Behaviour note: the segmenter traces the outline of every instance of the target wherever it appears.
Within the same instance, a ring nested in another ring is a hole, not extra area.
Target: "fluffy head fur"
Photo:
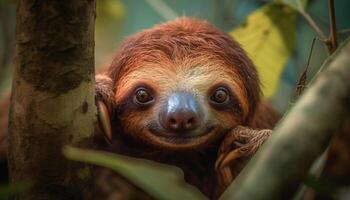
[[[97,79],[97,92],[101,91],[105,101],[116,113],[114,123],[121,125],[123,133],[156,147],[165,147],[172,150],[204,147],[222,137],[226,131],[238,125],[246,125],[251,123],[256,109],[260,101],[260,92],[259,81],[255,67],[238,44],[229,36],[206,22],[184,17],[143,31],[127,39],[121,46],[108,71],[105,76],[109,81],[102,81],[102,86],[112,81],[113,85],[108,89],[99,89],[100,85]],[[178,91],[188,92],[193,94],[204,110],[204,122],[214,127],[209,133],[201,135],[195,138],[163,138],[156,136],[149,131],[149,127],[157,121],[160,109],[170,94]],[[212,91],[219,86],[225,86],[230,92],[232,102],[227,109],[216,109],[208,103]],[[132,105],[132,97],[135,93],[135,89],[140,86],[146,87],[151,90],[155,100],[154,104],[146,109],[139,109]]]

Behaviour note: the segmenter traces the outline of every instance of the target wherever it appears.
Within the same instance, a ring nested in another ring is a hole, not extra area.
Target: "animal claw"
[[[236,150],[234,151],[229,152],[225,157],[224,155],[224,157],[220,163],[220,168],[226,167],[233,163],[236,160],[241,157],[243,156]]]
[[[112,139],[112,131],[110,119],[109,113],[107,107],[104,102],[100,101],[97,101],[98,115],[98,119],[99,125],[103,133],[103,135],[105,139],[108,143],[111,143]]]

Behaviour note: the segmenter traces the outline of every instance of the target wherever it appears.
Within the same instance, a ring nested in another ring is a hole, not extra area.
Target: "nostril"
[[[195,119],[194,118],[190,118],[189,120],[188,118],[187,124],[189,124],[190,125],[195,123]]]
[[[169,118],[168,123],[168,127],[174,130],[179,129],[180,128],[178,122],[175,118]]]
[[[185,124],[185,128],[187,129],[191,129],[195,127],[196,125],[196,119],[194,117],[190,117],[192,118],[189,118]]]
[[[176,120],[174,118],[170,118],[169,120],[170,124],[176,124]]]

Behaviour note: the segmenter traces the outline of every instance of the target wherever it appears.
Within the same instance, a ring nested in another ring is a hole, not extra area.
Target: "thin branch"
[[[303,91],[305,89],[306,85],[307,76],[308,68],[310,64],[310,62],[314,47],[315,43],[315,41],[319,38],[314,38],[311,45],[311,50],[310,50],[306,66],[298,81],[295,93],[295,99],[297,99]]]
[[[326,41],[327,38],[325,34],[320,28],[317,24],[311,17],[307,12],[301,12],[301,14],[310,26],[310,27],[314,29],[314,30],[317,34],[319,36],[320,40],[322,40]]]
[[[321,41],[324,41],[327,46],[328,50],[330,54],[334,52],[336,50],[337,46],[337,39],[336,22],[335,15],[334,0],[328,0],[329,16],[329,27],[330,31],[329,36],[328,38],[326,35],[317,24],[311,17],[307,12],[300,12],[300,13],[304,18],[310,26],[312,28],[313,28],[319,37]]]
[[[337,34],[346,34],[350,33],[350,28],[348,28],[346,29],[339,30],[338,29]]]
[[[337,43],[337,39],[336,22],[335,15],[334,0],[328,0],[329,16],[329,21],[330,25],[329,26],[330,30],[329,41],[328,39],[329,43],[330,47],[329,46],[330,52],[331,53],[333,53],[336,49],[338,45]]]

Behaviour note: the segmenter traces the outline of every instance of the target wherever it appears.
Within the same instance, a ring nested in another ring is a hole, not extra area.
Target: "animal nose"
[[[195,129],[198,125],[198,119],[195,112],[194,112],[190,110],[177,110],[177,111],[169,113],[167,114],[169,115],[165,116],[165,124],[164,124],[167,129],[176,130],[174,131],[181,130],[191,130]]]
[[[179,132],[180,131],[188,131],[196,129],[200,125],[202,112],[195,98],[192,94],[183,92],[178,92],[170,95],[167,102],[165,106],[160,113],[160,122],[163,127],[168,130]]]

